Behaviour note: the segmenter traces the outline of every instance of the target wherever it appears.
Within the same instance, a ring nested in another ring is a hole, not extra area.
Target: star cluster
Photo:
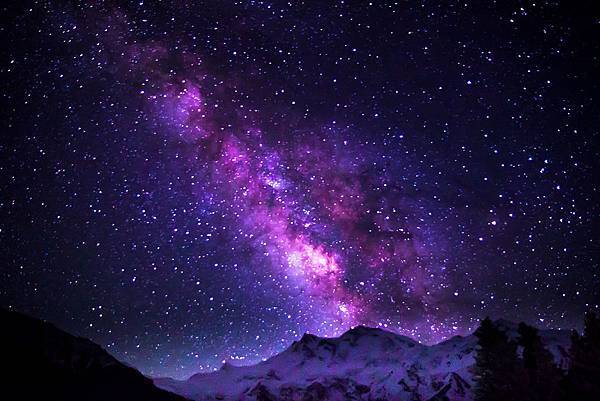
[[[598,25],[592,10],[560,3],[474,2],[449,3],[347,2],[145,2],[2,4],[2,34],[6,39],[1,58],[0,231],[2,306],[36,315],[107,347],[114,355],[151,375],[180,377],[217,368],[224,362],[253,363],[279,352],[305,332],[326,336],[338,335],[359,324],[385,328],[430,343],[471,331],[485,315],[527,321],[542,327],[575,328],[584,310],[599,308],[598,186],[594,179],[598,165]]]

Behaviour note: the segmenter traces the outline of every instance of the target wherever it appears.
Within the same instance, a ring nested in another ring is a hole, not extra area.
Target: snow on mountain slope
[[[379,329],[359,326],[336,338],[321,338],[307,333],[283,352],[257,365],[238,367],[226,364],[217,372],[197,374],[185,381],[169,379],[154,379],[157,386],[195,400],[300,400],[304,401],[319,400],[452,400],[472,400],[472,385],[471,374],[477,341],[474,335],[463,337],[457,336],[436,345],[426,346],[406,337]],[[540,331],[542,337],[559,362],[564,360],[569,342],[569,333],[557,331]],[[497,321],[512,337],[516,337],[516,324],[504,321]]]

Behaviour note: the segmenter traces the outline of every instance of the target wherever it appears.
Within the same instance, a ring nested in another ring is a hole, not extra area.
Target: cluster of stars
[[[527,321],[543,327],[572,328],[579,323],[584,310],[599,307],[598,187],[593,178],[598,165],[596,101],[599,48],[591,39],[598,26],[588,13],[575,14],[559,4],[512,5],[462,2],[446,6],[405,4],[394,2],[307,4],[288,2],[237,1],[182,4],[117,3],[6,5],[2,8],[14,23],[1,29],[7,44],[0,62],[3,137],[0,143],[0,253],[2,257],[1,305],[50,320],[66,330],[92,339],[149,375],[181,377],[218,368],[224,363],[254,363],[274,355],[306,332],[324,336],[338,335],[359,324],[380,327],[429,343],[472,331],[484,315]]]

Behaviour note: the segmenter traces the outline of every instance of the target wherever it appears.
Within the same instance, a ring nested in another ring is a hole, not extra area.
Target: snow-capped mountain
[[[433,346],[423,345],[409,338],[379,329],[359,326],[336,338],[322,338],[307,334],[279,354],[261,363],[250,366],[233,366],[227,363],[217,372],[197,374],[185,381],[169,379],[154,379],[157,386],[194,400],[258,400],[340,401],[353,400],[429,400],[434,401],[449,400],[456,401],[471,400],[473,387],[472,376],[477,338],[472,334],[465,337],[457,336]],[[564,331],[540,331],[543,341],[554,355],[558,363],[565,363],[569,340],[569,333]],[[497,321],[512,337],[516,337],[517,324],[504,321]]]

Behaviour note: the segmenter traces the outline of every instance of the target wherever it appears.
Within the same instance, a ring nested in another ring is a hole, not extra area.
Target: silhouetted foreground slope
[[[98,345],[86,339],[75,337],[46,322],[17,313],[0,309],[0,346],[4,370],[2,399],[23,400],[100,401],[184,401],[185,399],[154,386],[152,381],[133,368],[126,366],[111,356]]]

